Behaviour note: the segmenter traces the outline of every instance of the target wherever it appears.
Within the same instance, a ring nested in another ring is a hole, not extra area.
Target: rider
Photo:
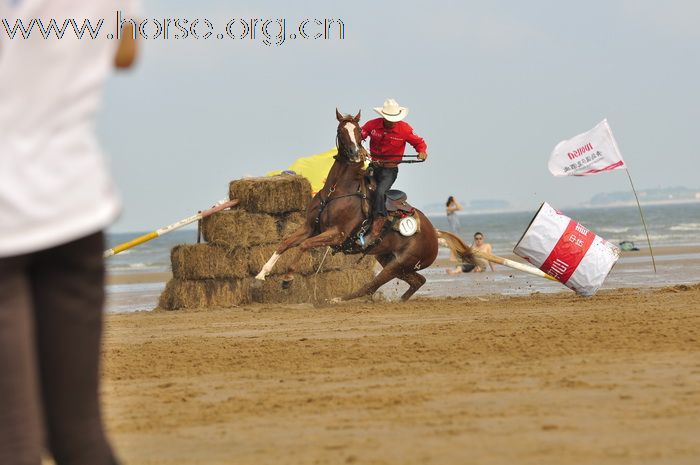
[[[402,107],[395,100],[390,98],[385,101],[382,107],[373,108],[382,117],[366,122],[362,128],[362,139],[370,138],[370,152],[372,160],[373,175],[377,183],[376,194],[372,212],[373,221],[370,234],[366,239],[365,245],[370,245],[378,239],[386,220],[387,214],[385,203],[386,191],[390,189],[398,174],[398,163],[403,157],[406,142],[412,145],[418,153],[418,158],[424,161],[427,157],[427,146],[424,140],[413,132],[413,128],[408,123],[401,121],[408,115],[408,108]]]

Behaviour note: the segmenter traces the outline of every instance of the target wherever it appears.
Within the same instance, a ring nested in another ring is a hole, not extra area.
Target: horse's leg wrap
[[[261,280],[265,280],[265,278],[272,270],[275,264],[281,255],[275,252],[263,267],[261,271],[256,275],[256,279]]]

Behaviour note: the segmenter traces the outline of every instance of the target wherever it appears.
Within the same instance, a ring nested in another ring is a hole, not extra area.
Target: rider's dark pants
[[[115,463],[103,429],[98,396],[104,291],[103,234],[98,233],[52,248],[23,255],[0,258],[0,465],[40,465],[42,449],[47,446],[57,465],[103,465]]]
[[[397,177],[398,173],[398,167],[394,168],[378,167],[380,166],[374,168],[374,177],[377,183],[376,195],[373,210],[373,218],[377,218],[377,216],[387,216],[387,212],[385,204],[386,195],[386,191],[390,189]]]

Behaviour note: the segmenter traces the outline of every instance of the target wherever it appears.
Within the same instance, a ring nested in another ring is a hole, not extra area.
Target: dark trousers
[[[396,168],[374,167],[374,177],[377,183],[375,201],[373,207],[373,218],[377,218],[377,216],[387,216],[387,212],[385,203],[386,197],[386,193],[391,187],[397,178],[398,174],[398,167]]]
[[[98,398],[100,350],[104,296],[103,233],[98,233],[54,248],[19,256],[0,258],[0,464],[25,465],[40,465],[42,451],[46,445],[58,465],[103,465],[115,463],[103,429]]]

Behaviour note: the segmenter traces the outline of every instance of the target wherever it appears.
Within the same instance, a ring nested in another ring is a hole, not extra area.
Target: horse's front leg
[[[266,276],[270,273],[282,253],[291,248],[296,247],[311,236],[313,229],[308,223],[305,223],[301,226],[281,243],[273,254],[263,267],[260,272],[256,275],[256,279],[261,280],[265,280]]]
[[[327,246],[332,246],[341,245],[346,236],[337,226],[333,226],[320,234],[306,239],[299,244],[299,248],[302,253],[312,248]]]
[[[292,260],[287,272],[282,279],[282,285],[285,289],[290,286],[298,269],[298,265],[303,253],[312,248],[324,246],[340,245],[345,237],[338,229],[334,227],[317,236],[311,237],[305,240],[298,246],[296,257]]]

